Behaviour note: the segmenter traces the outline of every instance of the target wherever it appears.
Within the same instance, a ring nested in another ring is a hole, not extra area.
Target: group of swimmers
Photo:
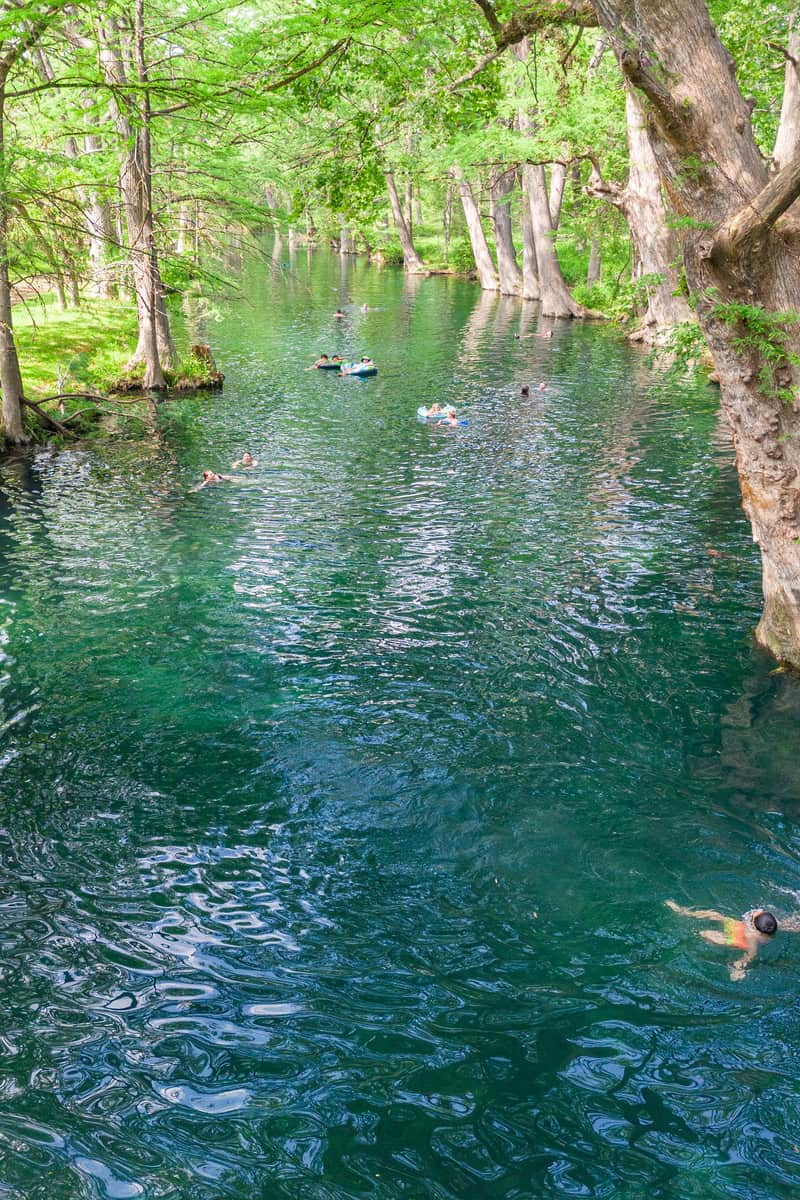
[[[425,416],[426,420],[434,419],[439,424],[455,426],[459,424],[456,407],[451,406],[447,406],[443,408],[440,404],[434,403],[429,407]]]
[[[326,354],[320,354],[318,358],[309,369],[323,369],[328,366],[337,365],[342,366],[346,365],[345,360],[342,356],[336,355],[330,356]],[[374,367],[373,360],[367,356],[362,356],[358,365],[366,367]]]
[[[218,473],[208,469],[202,472],[201,480],[192,491],[197,491],[201,490],[207,486],[221,482],[239,482],[235,476]],[[234,462],[231,469],[249,469],[258,465],[258,460],[254,459],[249,451],[244,451],[241,458]]]

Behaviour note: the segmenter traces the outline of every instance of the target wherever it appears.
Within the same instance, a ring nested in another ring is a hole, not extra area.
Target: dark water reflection
[[[605,329],[556,325],[553,340],[540,339],[535,310],[444,279],[416,280],[284,246],[273,262],[250,267],[247,301],[201,313],[229,377],[222,397],[171,404],[147,446],[42,452],[1,466],[0,919],[3,1015],[0,1037],[0,1195],[36,1200],[84,1197],[498,1198],[791,1197],[800,1183],[797,976],[800,941],[780,937],[741,984],[727,979],[728,953],[705,945],[661,906],[665,896],[737,912],[761,902],[787,912],[797,907],[800,688],[751,647],[759,580],[712,391],[670,388],[636,351]],[[376,380],[339,380],[301,370],[321,350],[376,356]],[[243,484],[190,492],[203,466],[223,469],[248,446],[261,461]],[[471,420],[468,429],[435,432],[414,421],[417,405],[457,399]]]

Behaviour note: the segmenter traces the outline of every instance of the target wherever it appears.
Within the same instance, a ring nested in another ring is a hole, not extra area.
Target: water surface
[[[728,979],[730,957],[662,907],[666,897],[736,913],[763,902],[782,914],[797,908],[800,686],[752,646],[760,580],[713,388],[671,385],[613,330],[564,323],[545,341],[535,306],[484,295],[466,281],[412,279],[320,253],[289,256],[287,249],[246,265],[244,300],[218,302],[205,328],[228,377],[223,395],[170,403],[146,444],[40,451],[0,465],[0,997],[0,1196],[38,1200],[86,1198],[524,1200],[575,1195],[628,1200],[791,1197],[800,1185],[797,980],[800,940],[781,936],[740,984]],[[320,351],[373,355],[381,372],[366,382],[302,370]],[[240,482],[191,492],[203,467],[224,470],[248,447],[260,461]],[[459,402],[469,427],[432,431],[413,414],[432,399]]]

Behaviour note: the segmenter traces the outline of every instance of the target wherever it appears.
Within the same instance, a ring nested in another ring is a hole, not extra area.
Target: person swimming
[[[331,361],[327,354],[320,354],[318,358],[312,366],[314,368],[319,368],[327,364]]]
[[[244,451],[240,460],[235,461],[232,465],[233,470],[238,467],[247,468],[257,465],[257,461],[252,456],[249,451]]]
[[[450,405],[445,411],[445,416],[440,422],[440,424],[444,424],[452,426],[457,426],[459,423],[457,416],[457,412],[455,408]]]
[[[528,385],[524,385],[521,389],[520,394],[523,397],[529,397],[530,393],[530,389]]]
[[[200,483],[193,488],[193,492],[201,490],[207,486],[224,481],[230,481],[230,477],[225,475],[220,474],[210,470],[203,470]]]
[[[680,906],[673,900],[666,900],[664,905],[677,914],[700,920],[707,920],[720,924],[723,928],[701,930],[698,935],[711,944],[733,947],[742,951],[742,955],[732,963],[728,973],[732,981],[744,979],[747,968],[757,955],[760,948],[771,940],[778,931],[778,923],[775,915],[763,908],[749,910],[741,919],[729,918],[715,910],[695,909]],[[790,919],[782,924],[785,931],[797,932],[797,921]]]
[[[337,308],[337,310],[333,313],[334,318],[340,319],[345,317],[345,313],[341,309]]]

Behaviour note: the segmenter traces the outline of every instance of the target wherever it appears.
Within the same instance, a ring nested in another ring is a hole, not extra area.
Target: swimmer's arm
[[[678,905],[674,900],[665,900],[665,905],[678,915],[691,917],[696,919],[718,921],[723,923],[727,918],[722,914],[714,910],[692,909]]]
[[[752,950],[747,952],[734,962],[731,966],[729,972],[730,979],[733,981],[740,981],[745,977],[747,968],[756,956],[757,950]]]

